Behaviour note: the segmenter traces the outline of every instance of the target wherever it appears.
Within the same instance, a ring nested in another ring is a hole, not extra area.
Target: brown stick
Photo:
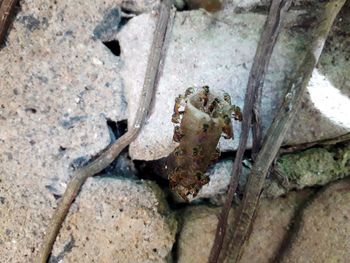
[[[2,46],[5,41],[5,37],[9,27],[11,19],[13,15],[15,8],[16,5],[19,0],[4,0],[1,2],[0,9],[0,47]]]
[[[291,124],[298,109],[305,90],[310,79],[313,70],[318,60],[324,45],[327,36],[336,16],[345,2],[345,0],[334,0],[325,4],[325,10],[320,19],[320,23],[315,30],[315,38],[310,49],[307,53],[293,80],[290,84],[287,94],[285,96],[282,106],[269,129],[261,150],[258,155],[248,180],[242,206],[242,211],[238,219],[235,224],[235,230],[228,249],[230,262],[237,262],[241,254],[244,243],[247,238],[252,221],[257,207],[268,169],[275,158],[282,143],[285,134]]]
[[[258,88],[262,84],[262,80],[270,60],[273,48],[277,39],[279,30],[281,25],[280,20],[283,14],[289,7],[291,3],[291,0],[274,0],[271,5],[269,14],[266,20],[264,27],[255,55],[252,67],[249,76],[243,111],[243,119],[241,132],[241,136],[233,167],[229,188],[225,203],[220,214],[213,246],[211,250],[208,262],[210,263],[214,263],[218,261],[224,238],[226,232],[228,215],[237,186],[241,168],[241,164],[245,150],[251,125],[254,101]]]
[[[333,145],[338,143],[350,141],[350,133],[346,133],[337,137],[321,140],[308,143],[298,144],[300,145],[286,146],[284,147],[279,150],[279,154],[284,154],[291,153],[299,151],[305,150],[312,147],[318,146]]]
[[[118,156],[121,151],[135,139],[144,123],[152,98],[156,79],[159,72],[159,66],[162,54],[162,50],[165,48],[164,41],[167,30],[170,26],[168,25],[170,14],[171,5],[170,0],[164,0],[160,5],[159,16],[157,22],[147,66],[141,99],[134,123],[130,128],[128,132],[120,138],[112,145],[103,152],[96,160],[79,170],[74,174],[72,179],[67,186],[66,190],[56,210],[53,215],[41,248],[37,257],[34,263],[46,263],[51,252],[52,247],[55,241],[64,220],[74,199],[75,199],[81,187],[88,178],[103,170],[105,168]]]

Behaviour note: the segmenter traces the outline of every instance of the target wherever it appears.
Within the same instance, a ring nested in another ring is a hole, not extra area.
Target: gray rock
[[[210,199],[211,202],[217,205],[222,205],[225,198],[228,187],[231,177],[233,162],[232,160],[224,160],[217,163],[211,166],[207,173],[209,174],[210,180],[208,184],[204,185],[197,195],[193,200],[203,199]],[[249,173],[249,169],[243,166],[238,188],[243,190],[246,183],[247,177]]]
[[[160,2],[160,0],[119,0],[120,3],[121,1],[121,7],[125,10],[129,12],[137,13],[150,12],[153,10],[155,10]]]
[[[90,178],[83,187],[82,191],[73,206],[62,228],[54,247],[51,262],[58,262],[62,260],[66,262],[169,262],[171,257],[170,253],[175,240],[176,222],[166,205],[165,198],[160,189],[153,183],[132,181],[120,179],[102,178]]]
[[[302,213],[298,229],[293,229],[294,236],[289,240],[287,249],[281,262],[286,263],[292,262],[294,263],[305,262],[305,258],[309,262],[348,262],[350,255],[350,225],[349,221],[350,215],[350,209],[349,205],[350,199],[350,180],[346,179],[329,186],[314,199]]]
[[[138,137],[130,146],[130,153],[133,159],[152,160],[167,156],[175,147],[172,141],[173,127],[171,118],[175,97],[179,94],[183,94],[185,89],[190,86],[208,85],[214,90],[224,90],[230,94],[234,104],[242,107],[246,85],[255,50],[266,15],[254,13],[244,13],[232,15],[232,12],[220,12],[212,14],[202,11],[192,11],[177,13],[162,73],[159,82],[150,116],[145,126]],[[277,112],[289,78],[296,69],[303,57],[305,49],[309,42],[309,35],[304,30],[298,30],[302,25],[301,16],[303,11],[292,11],[288,18],[287,28],[283,32],[273,54],[264,86],[262,102],[262,123],[265,132]],[[129,103],[129,122],[132,123],[138,106],[155,19],[150,15],[142,15],[132,19],[118,35],[122,49],[122,57],[125,62],[122,73],[128,93]],[[305,95],[305,100],[296,120],[285,140],[284,144],[297,144],[337,136],[350,131],[345,115],[337,121],[327,115],[315,102],[320,100],[312,93],[314,87],[322,85],[323,94],[329,94],[328,90],[332,88],[324,81],[327,71],[320,72],[316,70],[310,86],[311,91]],[[235,122],[235,140],[229,142],[222,139],[220,146],[222,151],[237,149],[239,138],[240,125]],[[349,104],[339,105],[334,111]],[[341,87],[335,86],[335,91]],[[349,99],[344,97],[345,102]]]
[[[39,1],[21,2],[21,8],[9,32],[6,44],[0,51],[0,61],[3,62],[0,68],[0,227],[0,248],[1,262],[31,262],[41,241],[45,225],[50,219],[57,201],[55,197],[61,195],[72,172],[71,167],[79,166],[108,145],[111,140],[105,120],[121,121],[127,118],[125,92],[119,73],[121,62],[120,57],[114,56],[102,42],[94,37],[94,30],[109,12],[117,7],[118,1],[85,1],[81,2],[61,1]]]

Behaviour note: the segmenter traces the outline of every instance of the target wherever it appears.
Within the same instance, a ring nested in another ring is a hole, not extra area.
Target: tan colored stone
[[[261,202],[250,238],[243,253],[240,263],[255,263],[269,262],[273,260],[281,245],[296,210],[299,204],[304,201],[308,194],[307,192],[296,193],[294,192],[289,194],[286,198],[281,198],[273,200],[264,199]],[[188,207],[183,213],[184,221],[180,232],[178,244],[178,256],[179,262],[183,263],[206,262],[211,248],[216,228],[217,220],[217,216],[220,210],[219,208],[211,208],[204,206]],[[232,226],[234,213],[230,214],[229,222]]]
[[[317,196],[305,209],[302,214],[299,229],[293,230],[295,233],[294,238],[289,242],[289,246],[281,262],[286,263],[302,263],[306,262],[315,263],[331,263],[335,262],[340,263],[345,263],[349,262],[350,254],[350,205],[350,179],[346,179],[333,184],[328,187]]]
[[[160,189],[154,184],[140,183],[123,179],[101,178],[92,178],[87,181],[69,214],[62,228],[54,247],[51,259],[54,262],[62,260],[66,263],[85,262],[131,262],[167,262],[171,257],[170,253],[175,240],[176,222],[166,206],[164,195],[160,194]]]

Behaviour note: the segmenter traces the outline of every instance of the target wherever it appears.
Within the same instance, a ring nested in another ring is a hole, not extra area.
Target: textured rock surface
[[[246,84],[260,32],[265,19],[264,15],[254,13],[238,14],[232,17],[232,12],[222,12],[211,14],[201,11],[177,13],[162,74],[156,94],[153,108],[147,124],[141,132],[136,141],[131,144],[130,151],[133,158],[148,160],[161,158],[169,154],[174,148],[172,141],[173,126],[170,122],[175,98],[178,94],[182,94],[187,87],[194,86],[208,85],[213,89],[220,89],[229,92],[233,102],[242,107]],[[308,41],[306,32],[297,28],[303,27],[300,21],[296,23],[296,19],[301,17],[302,11],[292,11],[288,21],[288,30],[284,31],[275,49],[265,83],[262,104],[262,120],[264,128],[268,127],[274,116],[286,87],[286,81],[295,70],[303,56],[305,47]],[[131,20],[119,35],[122,51],[122,55],[125,59],[125,66],[122,71],[128,92],[130,116],[131,121],[134,117],[138,104],[140,91],[142,84],[154,21],[149,15],[141,15]],[[301,111],[284,143],[291,144],[302,143],[339,135],[349,131],[350,127],[344,124],[344,118],[335,122],[327,117],[323,111],[314,106],[314,98],[311,93],[306,95]],[[235,149],[238,144],[239,125],[235,124],[236,138],[234,142],[221,141],[221,150]],[[327,71],[317,71],[318,75],[313,85],[322,85],[325,92],[329,88],[324,81]],[[162,127],[162,133],[159,133],[159,127]],[[335,91],[340,87],[336,86]]]
[[[350,257],[350,208],[349,204],[350,200],[350,180],[348,179],[336,183],[326,188],[324,192],[320,193],[313,201],[303,212],[299,226],[299,230],[292,230],[295,234],[294,239],[288,242],[289,248],[285,254],[282,262],[287,263],[295,263],[308,261],[306,262],[348,262]]]
[[[224,200],[231,176],[233,164],[233,160],[225,160],[217,163],[210,167],[208,172],[210,179],[209,183],[203,186],[194,200],[204,198],[209,199],[216,204],[222,204],[223,199]],[[249,169],[245,167],[242,167],[242,174],[240,178],[239,186],[238,188],[244,187],[249,171]]]
[[[175,239],[176,227],[176,221],[169,211],[159,188],[154,184],[148,186],[145,182],[141,183],[122,179],[100,178],[93,178],[88,180],[70,212],[63,226],[54,248],[51,262],[83,262],[169,262],[171,256],[170,252]]]
[[[273,262],[274,257],[279,250],[280,245],[284,238],[298,205],[302,203],[308,196],[308,192],[302,192],[298,193],[291,193],[286,198],[282,198],[271,201],[266,199],[262,200],[251,235],[251,239],[248,244],[242,256],[241,263],[252,263]],[[218,214],[220,209],[203,206],[186,208],[183,214],[184,220],[180,233],[178,244],[178,262],[184,263],[197,262],[206,262],[211,248],[215,232]],[[232,225],[234,213],[232,210],[229,221]]]
[[[326,148],[314,148],[298,153],[285,155],[278,159],[277,166],[280,172],[279,176],[266,190],[266,194],[272,196],[277,196],[292,189],[301,189],[308,186],[319,185],[324,185],[330,182],[349,175],[350,173],[350,144],[346,144],[342,146]]]
[[[61,1],[38,1],[20,1],[21,10],[17,15],[9,33],[6,46],[0,50],[0,141],[0,248],[1,262],[30,262],[37,251],[44,230],[43,225],[47,223],[51,216],[56,203],[53,193],[60,195],[65,188],[65,184],[71,173],[71,167],[77,167],[109,144],[110,138],[106,122],[107,118],[117,121],[127,118],[124,88],[119,74],[120,58],[115,56],[94,34],[95,29],[99,27],[106,17],[114,17],[116,23],[120,20],[119,9],[115,7],[118,1],[85,1],[81,2]],[[115,28],[108,37],[116,33]]]

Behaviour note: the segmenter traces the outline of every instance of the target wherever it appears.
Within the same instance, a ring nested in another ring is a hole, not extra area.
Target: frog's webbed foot
[[[232,113],[235,120],[237,120],[241,122],[243,119],[243,117],[240,107],[236,106],[237,105],[232,105],[231,108]]]
[[[182,114],[183,116],[183,111],[180,111],[180,108],[184,105],[181,105],[185,103],[185,101],[183,95],[179,95],[179,96],[175,98],[175,102],[173,112],[172,119],[171,121],[175,124],[176,124],[180,123],[181,117]]]
[[[224,122],[222,130],[223,132],[223,137],[226,139],[234,138],[232,137],[234,136],[233,133],[231,121],[231,118],[227,115],[226,115],[222,118],[224,118]]]
[[[202,101],[203,107],[206,107],[208,103],[209,97],[209,87],[207,86],[203,86],[202,89],[204,89],[200,92],[199,96],[201,103]]]
[[[215,98],[211,103],[208,108],[209,114],[212,116],[214,116],[214,113],[217,111],[214,111],[218,108],[220,101],[220,99],[219,98]]]
[[[188,96],[189,96],[193,94],[195,90],[193,87],[190,87],[186,89],[185,93],[185,97],[187,100]]]
[[[173,141],[177,142],[179,143],[184,135],[184,134],[181,129],[180,126],[175,126],[174,128]]]
[[[231,105],[231,98],[229,94],[228,93],[224,93],[223,95],[223,99],[230,105]]]

